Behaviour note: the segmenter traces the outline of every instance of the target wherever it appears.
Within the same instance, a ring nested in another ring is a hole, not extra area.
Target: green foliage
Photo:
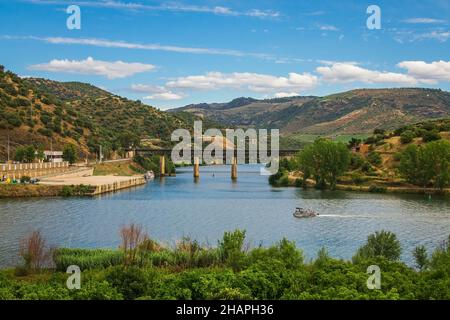
[[[32,145],[27,145],[29,146],[18,147],[15,151],[14,160],[19,162],[32,163],[34,160],[36,156],[35,154],[36,150],[35,149]]]
[[[99,249],[92,250],[84,249],[58,248],[53,252],[53,260],[57,270],[63,272],[71,265],[78,265],[82,270],[91,269],[108,268],[106,267],[120,265],[123,261],[123,253],[117,250]]]
[[[422,268],[414,269],[399,261],[400,246],[394,234],[382,231],[369,236],[367,242],[358,252],[352,262],[332,258],[325,248],[320,249],[314,261],[305,263],[301,250],[297,249],[294,243],[284,239],[269,247],[258,247],[243,252],[244,231],[227,232],[217,248],[203,248],[196,241],[186,238],[180,241],[174,249],[162,249],[154,240],[146,244],[148,258],[155,262],[139,267],[133,266],[123,267],[120,262],[122,253],[118,250],[57,249],[55,253],[56,270],[41,274],[32,274],[18,278],[8,270],[0,270],[0,299],[83,299],[108,300],[131,299],[231,299],[363,299],[450,299],[450,238],[434,251],[427,263],[425,250],[419,246],[414,256],[421,256]],[[65,285],[68,276],[65,272],[68,265],[78,264],[83,272],[81,290],[68,290]],[[380,290],[369,290],[366,285],[367,279],[367,266],[376,264],[382,271],[382,285]],[[238,255],[240,260],[222,260],[225,254],[229,258]],[[217,258],[196,258],[202,255]],[[240,268],[233,268],[238,261]]]
[[[373,165],[376,166],[378,166],[382,164],[382,159],[379,153],[374,151],[370,152],[369,153],[367,156],[368,161]]]
[[[410,130],[405,130],[407,131],[402,132],[400,136],[400,140],[402,144],[406,144],[412,142],[412,141],[416,136],[415,132]]]
[[[422,139],[425,143],[434,141],[442,139],[438,131],[436,130],[432,130],[428,131],[426,130],[421,133],[421,135]]]
[[[372,193],[384,193],[388,190],[384,187],[382,186],[372,185],[374,184],[370,185],[368,191]]]
[[[77,159],[77,150],[75,146],[71,144],[68,144],[64,146],[63,153],[63,157],[64,161],[68,161],[71,164],[75,163]]]
[[[308,179],[311,175],[315,179],[317,188],[324,188],[328,183],[331,189],[336,188],[337,179],[345,173],[350,165],[351,155],[345,144],[341,143],[335,143],[331,141],[323,139],[319,139],[304,149],[297,155],[297,161],[299,165],[299,169],[304,173],[304,180]]]
[[[410,182],[424,187],[431,183],[436,188],[441,189],[445,188],[450,183],[450,144],[448,141],[441,140],[437,141],[431,142],[419,147],[412,145],[408,146],[403,153],[401,159],[399,169],[401,174]]]
[[[397,238],[395,234],[391,232],[382,230],[373,234],[369,235],[367,239],[367,243],[359,249],[353,259],[356,262],[366,259],[381,257],[385,258],[392,261],[400,260],[401,248],[400,243]]]
[[[233,232],[225,232],[222,241],[219,242],[219,249],[222,255],[222,260],[229,265],[234,269],[238,269],[242,266],[244,255],[243,248],[245,237],[246,232],[241,230],[236,230]]]
[[[127,300],[135,299],[144,295],[147,290],[148,283],[148,279],[146,274],[141,268],[133,267],[129,267],[117,266],[110,269],[106,276],[106,280],[111,284],[113,288],[117,289],[123,296]]]
[[[83,184],[79,185],[64,185],[59,195],[60,196],[64,197],[77,196],[82,196],[92,194],[94,187],[88,185],[84,185]]]
[[[419,246],[418,246],[414,249],[413,253],[414,259],[415,257],[416,266],[419,270],[423,270],[426,269],[429,264],[428,256],[427,251],[425,246],[421,245]]]

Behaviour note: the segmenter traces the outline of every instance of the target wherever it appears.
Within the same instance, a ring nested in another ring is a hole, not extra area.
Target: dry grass
[[[142,248],[142,246],[149,238],[143,229],[142,225],[137,225],[133,223],[127,226],[122,227],[120,231],[121,241],[121,248],[124,253],[124,264],[127,266],[136,264],[138,261],[140,248]]]
[[[117,176],[133,176],[139,173],[135,171],[130,167],[140,168],[139,165],[130,160],[130,161],[119,162],[111,163],[106,163],[98,164],[94,166],[94,171],[93,175],[96,176],[114,175]]]
[[[32,233],[23,239],[22,239],[19,252],[24,261],[24,266],[27,271],[38,271],[49,263],[51,255],[50,249],[47,249],[46,243],[40,232],[41,231],[33,231]]]

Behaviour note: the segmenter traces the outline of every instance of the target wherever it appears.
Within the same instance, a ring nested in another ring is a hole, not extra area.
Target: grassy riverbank
[[[54,269],[31,268],[37,264],[29,259],[17,269],[0,270],[0,299],[193,299],[450,299],[450,238],[429,256],[423,246],[415,249],[417,268],[409,267],[399,260],[401,246],[394,234],[382,231],[368,237],[368,242],[357,251],[351,261],[334,259],[322,248],[314,260],[306,261],[301,249],[296,248],[294,243],[284,239],[272,246],[245,249],[245,232],[237,231],[224,234],[217,247],[205,247],[190,239],[184,238],[173,247],[166,247],[144,236],[131,227],[122,230],[122,236],[128,239],[138,234],[136,246],[126,246],[127,249],[113,250],[58,249],[53,252]],[[66,268],[71,265],[78,265],[82,271],[81,290],[69,290],[66,286]],[[372,265],[380,266],[381,273],[381,288],[373,290],[367,287],[368,276],[367,268]]]

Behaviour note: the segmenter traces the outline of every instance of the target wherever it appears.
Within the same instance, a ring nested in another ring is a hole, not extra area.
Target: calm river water
[[[239,180],[233,183],[230,178],[230,166],[201,167],[201,178],[196,184],[193,180],[191,168],[179,169],[177,177],[153,181],[144,186],[92,198],[60,198],[6,199],[0,200],[0,267],[16,265],[18,247],[21,238],[32,230],[39,229],[51,246],[58,246],[92,248],[109,247],[113,248],[119,246],[119,227],[133,222],[142,224],[151,237],[171,245],[184,236],[189,236],[205,244],[216,245],[223,232],[238,228],[247,230],[247,239],[251,245],[269,245],[285,237],[296,242],[304,251],[307,258],[314,258],[319,249],[325,246],[333,257],[349,259],[365,241],[368,234],[383,229],[395,232],[402,243],[403,252],[402,259],[410,265],[413,261],[411,251],[416,245],[423,244],[430,249],[434,248],[450,234],[450,198],[402,195],[343,192],[325,192],[292,188],[272,188],[267,181],[267,177],[259,175],[259,166],[239,166]],[[296,206],[314,209],[320,213],[320,217],[309,219],[295,219],[292,214]]]

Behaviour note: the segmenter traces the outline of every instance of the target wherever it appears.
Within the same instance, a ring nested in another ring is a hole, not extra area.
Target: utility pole
[[[8,133],[7,148],[7,150],[8,164],[10,160],[10,137]]]

